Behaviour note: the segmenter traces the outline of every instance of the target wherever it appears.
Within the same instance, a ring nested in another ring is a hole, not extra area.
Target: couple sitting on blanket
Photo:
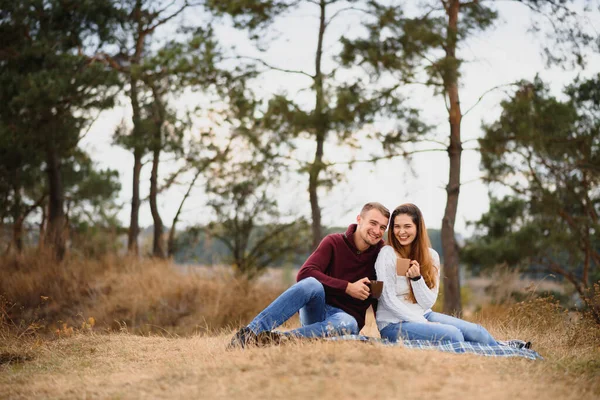
[[[246,326],[240,329],[231,340],[230,347],[241,347],[279,342],[287,337],[325,337],[348,334],[357,335],[364,325],[366,312],[369,306],[378,302],[370,295],[370,281],[376,278],[383,282],[383,290],[376,307],[376,322],[382,338],[395,343],[398,339],[421,340],[446,340],[454,342],[472,342],[496,346],[496,341],[482,326],[432,311],[439,290],[440,276],[440,260],[436,251],[431,248],[421,211],[414,204],[404,204],[393,210],[386,246],[382,239],[390,220],[389,210],[379,203],[373,202],[365,205],[357,217],[357,224],[350,225],[345,233],[326,236],[300,269],[297,276],[298,282],[284,292]],[[272,331],[296,313],[300,313],[301,327],[286,332]],[[396,263],[397,258],[411,259],[405,276],[397,276]]]

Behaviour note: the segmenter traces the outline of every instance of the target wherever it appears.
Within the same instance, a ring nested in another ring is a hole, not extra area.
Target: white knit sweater
[[[427,286],[423,278],[413,281],[405,276],[397,276],[396,271],[396,262],[397,256],[392,246],[385,246],[380,250],[375,266],[377,279],[384,282],[382,295],[379,299],[376,316],[377,325],[379,330],[391,323],[396,323],[404,321],[411,322],[428,322],[423,315],[428,312],[435,303],[438,295],[440,274],[440,261],[438,253],[430,248],[430,252],[433,264],[437,269],[436,284],[432,290]],[[412,287],[417,303],[413,303],[408,299],[409,291],[409,283]]]

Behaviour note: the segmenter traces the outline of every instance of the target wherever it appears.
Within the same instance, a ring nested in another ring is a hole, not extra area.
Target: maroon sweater
[[[310,277],[314,277],[324,285],[327,304],[339,308],[355,318],[361,331],[365,323],[366,309],[375,302],[372,298],[361,300],[356,299],[345,293],[348,282],[354,282],[365,277],[372,279],[376,278],[374,265],[379,251],[384,245],[383,239],[376,245],[370,247],[366,250],[361,252],[356,247],[353,235],[357,228],[357,224],[351,224],[345,234],[331,234],[325,237],[300,269],[297,276],[297,281]]]

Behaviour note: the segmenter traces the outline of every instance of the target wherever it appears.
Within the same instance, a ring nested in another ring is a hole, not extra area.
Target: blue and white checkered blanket
[[[397,342],[390,342],[384,339],[375,338],[362,335],[345,335],[326,338],[329,340],[337,341],[346,340],[350,340],[366,342],[380,343],[387,346],[402,346],[408,348],[416,349],[435,350],[453,353],[467,353],[493,357],[522,357],[533,360],[544,359],[537,352],[530,349],[516,347],[511,345],[511,341],[498,341],[499,345],[486,345],[477,343],[467,342],[434,341],[420,340],[400,340]]]

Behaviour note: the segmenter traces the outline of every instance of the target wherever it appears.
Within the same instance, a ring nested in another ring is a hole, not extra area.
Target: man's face
[[[359,237],[368,245],[375,245],[381,240],[387,228],[388,220],[381,212],[376,209],[371,209],[363,215],[359,215],[357,218],[357,232]]]

